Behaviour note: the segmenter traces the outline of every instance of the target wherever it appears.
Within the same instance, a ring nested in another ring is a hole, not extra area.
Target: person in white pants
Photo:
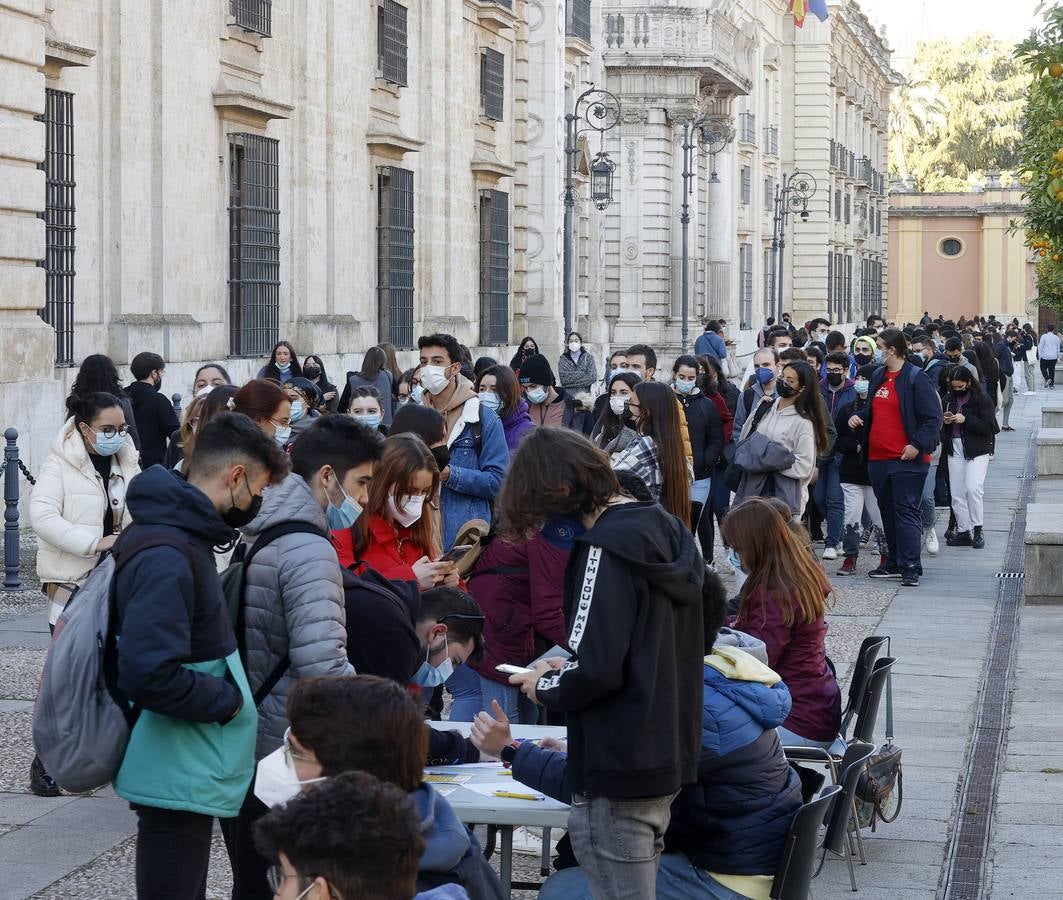
[[[949,546],[970,546],[981,550],[985,545],[982,531],[984,483],[994,443],[994,436],[998,428],[993,405],[982,390],[978,381],[963,368],[955,368],[950,375],[951,393],[946,396],[942,432],[943,452],[948,456],[949,476],[953,510],[956,520],[956,534],[946,540]]]

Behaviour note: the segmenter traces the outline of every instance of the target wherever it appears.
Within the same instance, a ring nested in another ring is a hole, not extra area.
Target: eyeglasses
[[[293,875],[286,875],[280,865],[274,864],[268,868],[266,874],[268,886],[275,896],[279,894],[283,887],[285,881],[290,878],[295,878],[299,880],[301,884],[306,883],[307,885],[297,896],[296,900],[303,897],[310,891],[317,876],[305,876],[297,873]]]
[[[269,421],[279,428],[286,428],[290,427],[291,423],[290,417],[281,420],[273,419],[271,417]]]
[[[437,620],[438,623],[442,623],[449,619],[454,619],[472,621],[485,621],[485,616],[478,614],[469,614],[453,613],[444,615]]]
[[[125,436],[129,434],[129,429],[128,425],[124,425],[118,428],[109,425],[105,425],[98,430],[97,433],[111,439],[116,435],[120,435]]]
[[[291,730],[289,726],[285,731],[282,742],[283,752],[287,766],[292,769],[295,760],[312,763],[317,761],[315,757],[304,752],[298,750],[293,747],[290,740]]]

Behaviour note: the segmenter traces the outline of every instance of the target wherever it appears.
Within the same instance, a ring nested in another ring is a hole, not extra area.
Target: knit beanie
[[[542,354],[536,354],[522,361],[520,366],[519,379],[521,385],[535,384],[547,387],[555,386],[555,379],[554,374],[547,359]]]

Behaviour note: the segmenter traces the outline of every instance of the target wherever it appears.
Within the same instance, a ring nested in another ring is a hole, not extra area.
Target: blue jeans
[[[897,460],[870,461],[868,465],[869,473],[880,510],[889,553],[888,562],[901,570],[921,572],[922,519],[921,500],[929,464],[918,459],[909,461]]]
[[[491,700],[497,700],[511,724],[534,725],[538,723],[538,708],[536,704],[522,693],[517,687],[510,685],[504,685],[480,675],[482,698],[484,709],[493,715]]]
[[[823,462],[819,463],[819,475],[816,483],[813,487],[813,499],[821,512],[825,515],[827,527],[825,538],[825,546],[837,546],[841,541],[844,524],[844,500],[840,483],[840,466],[842,458],[840,454],[835,454]]]
[[[745,900],[744,896],[727,888],[715,880],[705,871],[695,867],[683,853],[664,853],[661,858],[656,880],[656,900]],[[589,900],[593,897],[584,872],[579,868],[568,868],[555,873],[545,882],[540,892],[540,900]]]
[[[934,501],[938,463],[932,463],[929,467],[923,489],[921,500],[922,525],[924,530],[934,527],[935,521],[935,505]]]
[[[710,492],[711,482],[711,478],[693,480],[690,491],[692,504],[697,503],[701,504],[701,515],[704,515],[705,509]],[[698,522],[691,522],[692,530],[696,531]]]
[[[472,722],[477,713],[484,709],[484,701],[481,684],[481,679],[478,673],[468,666],[463,665],[457,667],[445,684],[448,691],[452,694],[453,704],[450,711],[449,720],[457,722]]]

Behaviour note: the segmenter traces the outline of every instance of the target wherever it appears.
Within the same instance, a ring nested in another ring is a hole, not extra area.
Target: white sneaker
[[[1025,395],[1030,396],[1036,395],[1036,393],[1037,392],[1029,390],[1025,392]]]
[[[824,549],[822,555],[822,559],[827,560],[835,560],[837,557],[837,551],[835,546],[827,545]]]
[[[928,529],[926,535],[926,549],[929,554],[933,556],[938,554],[939,550],[939,541],[934,527]]]

